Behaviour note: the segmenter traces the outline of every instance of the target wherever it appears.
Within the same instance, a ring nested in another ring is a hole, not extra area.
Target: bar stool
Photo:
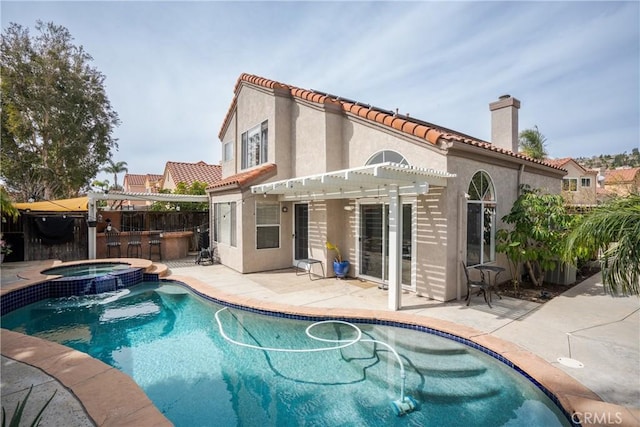
[[[142,246],[142,231],[129,231],[129,237],[127,245],[127,257],[130,257],[130,253],[135,251],[136,257],[140,257],[142,253],[141,244]]]
[[[107,252],[107,258],[111,257],[110,253],[112,248],[118,252],[118,257],[121,257],[121,245],[119,232],[115,231],[106,231],[105,234],[106,238]]]
[[[161,241],[162,236],[161,232],[151,232],[149,235],[149,259],[152,259],[153,248],[155,247],[157,248],[157,252],[159,256],[159,259],[162,260]]]

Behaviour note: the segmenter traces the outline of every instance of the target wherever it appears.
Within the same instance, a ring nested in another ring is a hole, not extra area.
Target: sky
[[[245,72],[306,89],[314,89],[406,114],[489,142],[491,132],[489,103],[508,93],[521,101],[519,130],[537,127],[547,139],[547,152],[552,158],[618,154],[640,147],[640,2],[587,2],[385,1],[313,2],[135,1],[10,2],[0,2],[2,29],[12,21],[34,31],[36,20],[63,25],[93,58],[92,65],[104,75],[107,94],[122,123],[113,131],[119,146],[112,160],[127,162],[129,174],[162,174],[167,161],[218,163],[221,158],[220,127],[234,96],[233,90],[239,76]]]

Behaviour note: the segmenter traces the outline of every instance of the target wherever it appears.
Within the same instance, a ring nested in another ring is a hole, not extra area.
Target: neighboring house
[[[572,158],[562,158],[560,159],[546,159],[547,163],[566,170],[568,174],[563,178],[562,185],[562,196],[569,205],[595,205],[597,201],[596,193],[597,189],[597,182],[598,172],[586,169],[579,164]]]
[[[212,185],[221,180],[221,166],[208,164],[202,161],[195,163],[173,162],[170,161],[166,163],[161,182],[161,189],[174,191],[179,183],[184,183],[188,188],[196,181],[201,182],[207,185]]]
[[[333,276],[332,261],[335,254],[325,248],[327,240],[339,247],[343,257],[351,262],[349,276],[370,280],[389,287],[389,309],[399,309],[402,288],[433,299],[445,301],[466,296],[461,265],[500,264],[506,267],[506,260],[495,252],[495,234],[518,195],[519,184],[525,184],[556,194],[560,192],[564,170],[546,162],[532,159],[518,153],[518,100],[507,95],[490,104],[493,144],[414,118],[317,91],[307,90],[248,74],[242,74],[236,83],[233,99],[218,135],[222,143],[222,180],[207,189],[211,203],[213,236],[221,263],[242,273],[288,268],[307,258],[321,260],[329,276]],[[506,272],[500,280],[509,279]]]
[[[605,192],[604,193],[607,197],[616,196],[626,196],[632,193],[636,194],[640,194],[640,168],[619,168],[621,169],[605,170],[603,174],[604,178],[603,183]]]
[[[131,174],[127,173],[124,178],[123,185],[124,192],[133,193],[155,193],[159,192],[162,175],[154,174]],[[123,206],[142,206],[151,205],[152,201],[127,200],[122,203]]]

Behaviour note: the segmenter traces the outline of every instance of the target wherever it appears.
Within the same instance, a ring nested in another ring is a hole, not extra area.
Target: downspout
[[[522,163],[519,169],[517,177],[516,198],[521,194],[521,190],[522,176],[524,171],[525,165],[526,164]]]

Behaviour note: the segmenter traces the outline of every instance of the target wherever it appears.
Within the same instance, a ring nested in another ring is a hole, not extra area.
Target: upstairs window
[[[494,186],[491,179],[487,173],[483,171],[479,171],[473,177],[468,188],[467,213],[467,266],[483,264],[495,261],[495,228],[496,206]]]
[[[223,147],[223,161],[229,161],[233,159],[233,143],[232,141],[230,142],[226,142]]]
[[[268,134],[267,120],[259,125],[242,134],[242,169],[250,168],[267,162]]]
[[[565,191],[577,191],[577,179],[575,178],[563,178],[563,185],[562,190]]]
[[[394,151],[390,150],[385,150],[377,153],[372,156],[366,163],[366,165],[381,164],[379,163],[391,162],[407,166],[409,166],[409,164],[405,158],[400,154]]]
[[[584,187],[591,187],[591,178],[581,178],[581,186]]]

